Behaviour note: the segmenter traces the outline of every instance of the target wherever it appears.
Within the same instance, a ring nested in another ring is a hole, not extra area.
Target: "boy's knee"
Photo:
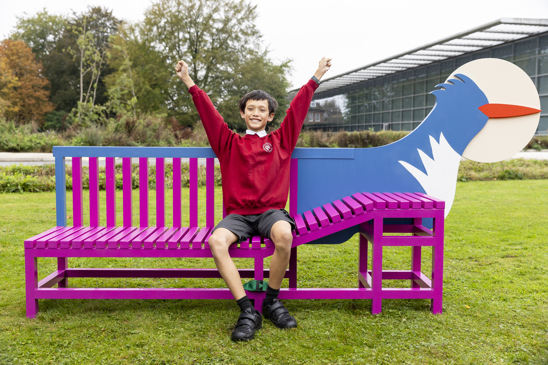
[[[221,234],[216,231],[209,237],[208,243],[212,252],[217,252],[221,251],[228,250],[229,246],[234,242],[229,242],[229,240],[226,236]]]
[[[280,251],[289,253],[291,248],[293,237],[291,230],[291,225],[284,221],[282,222],[277,222],[273,228],[271,232],[271,237],[275,245],[276,249]],[[277,224],[282,223],[284,224]]]

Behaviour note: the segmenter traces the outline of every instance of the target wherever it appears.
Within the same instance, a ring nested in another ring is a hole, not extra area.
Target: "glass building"
[[[504,18],[489,24],[419,48],[411,51],[322,81],[312,101],[304,128],[312,130],[335,131],[385,130],[410,131],[418,126],[432,109],[435,103],[435,97],[429,94],[437,84],[443,83],[452,72],[465,63],[480,58],[499,58],[512,62],[524,70],[531,78],[539,92],[542,110],[537,135],[548,135],[548,19],[518,19]],[[290,97],[294,96],[297,90],[291,90]]]

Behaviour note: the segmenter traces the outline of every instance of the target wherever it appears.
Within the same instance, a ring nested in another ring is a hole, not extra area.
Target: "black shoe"
[[[246,341],[250,340],[254,338],[255,331],[262,327],[262,317],[260,313],[254,309],[250,308],[240,314],[238,320],[232,333],[231,339],[234,341]]]
[[[273,303],[271,305],[267,305],[263,302],[262,308],[262,312],[265,318],[269,319],[275,326],[282,329],[286,329],[293,328],[297,327],[297,323],[294,317],[290,315],[287,309],[278,299],[274,299]]]

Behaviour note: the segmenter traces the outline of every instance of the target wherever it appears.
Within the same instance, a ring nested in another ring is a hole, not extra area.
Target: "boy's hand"
[[[193,81],[190,77],[188,73],[188,66],[183,60],[179,61],[175,67],[175,70],[177,75],[185,84],[188,88],[189,88],[195,85]]]
[[[320,60],[318,69],[317,70],[314,75],[319,81],[330,68],[331,66],[331,62],[332,58],[327,58],[325,57]]]

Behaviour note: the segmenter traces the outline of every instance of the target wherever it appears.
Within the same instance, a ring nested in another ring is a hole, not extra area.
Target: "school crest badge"
[[[263,149],[267,152],[269,153],[272,152],[273,146],[272,148],[272,144],[268,143],[264,143],[266,144],[263,144]]]

